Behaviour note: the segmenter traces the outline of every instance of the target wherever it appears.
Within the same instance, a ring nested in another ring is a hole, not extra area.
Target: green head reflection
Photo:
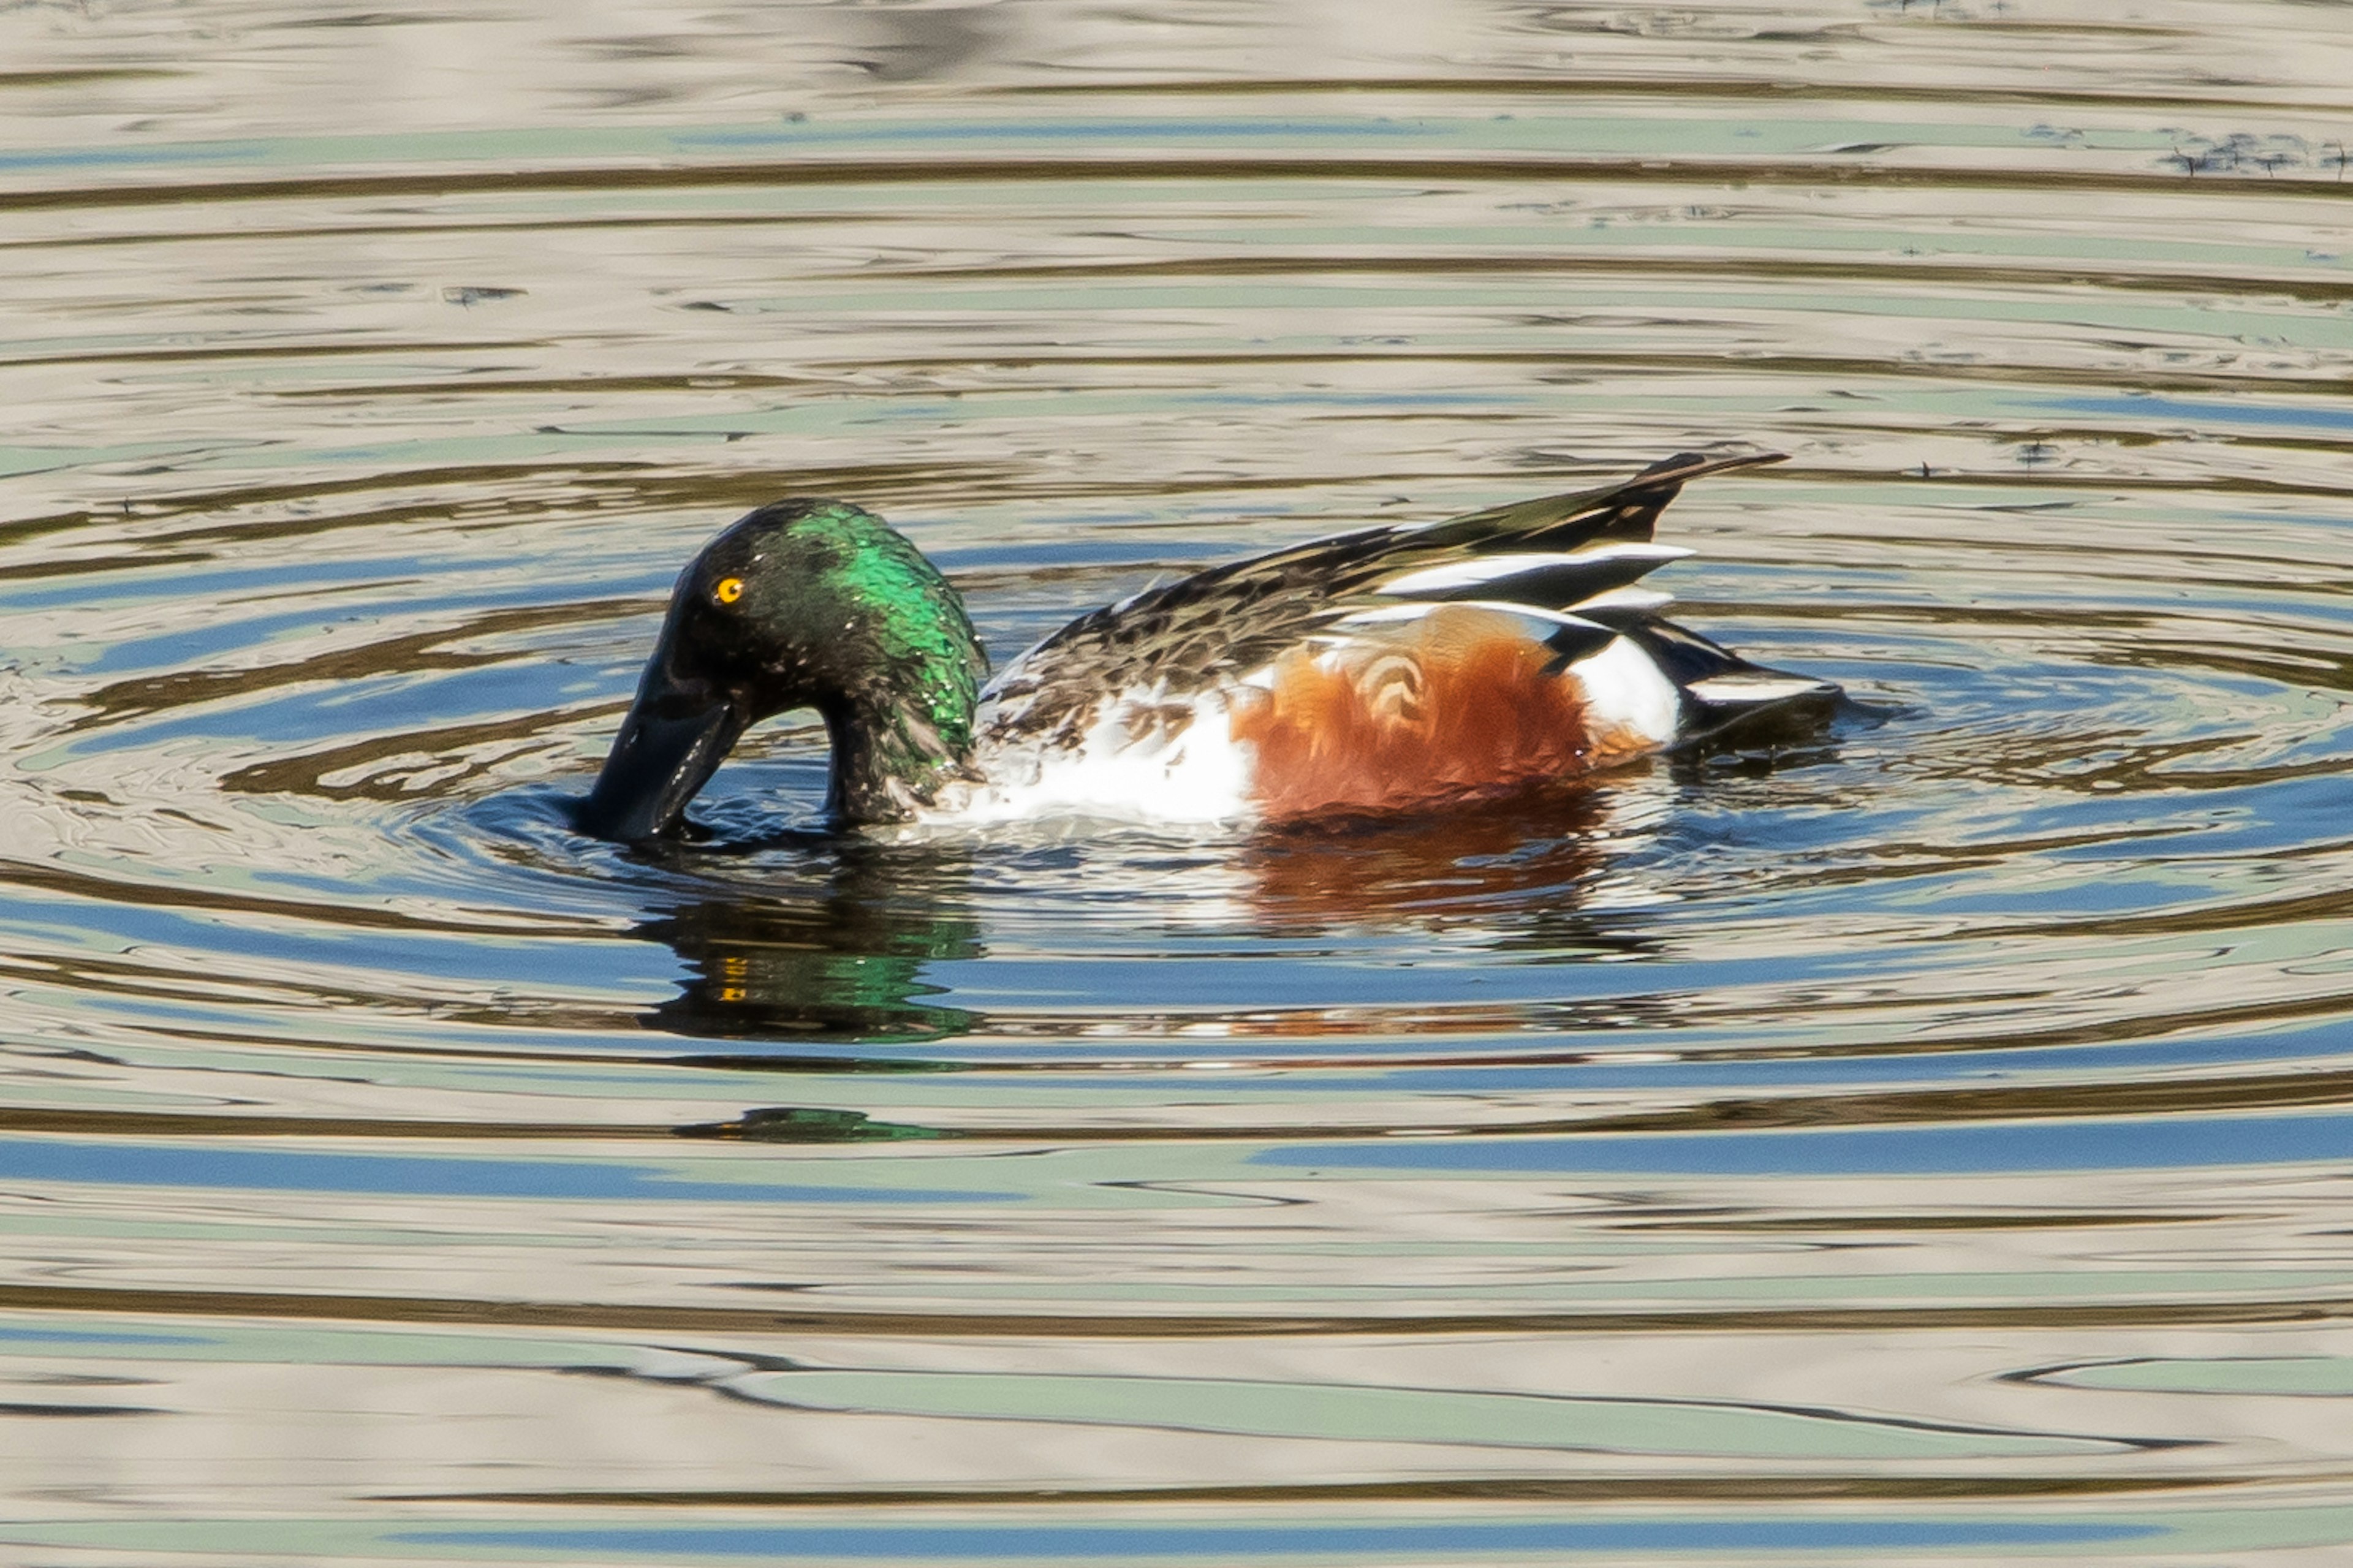
[[[976,1024],[972,1011],[934,1003],[946,989],[925,976],[931,964],[981,956],[980,923],[966,901],[966,868],[959,856],[849,842],[814,878],[738,896],[712,896],[676,906],[645,921],[638,933],[670,945],[689,969],[680,994],[645,1016],[648,1026],[693,1037],[843,1044],[930,1041],[968,1031]]]

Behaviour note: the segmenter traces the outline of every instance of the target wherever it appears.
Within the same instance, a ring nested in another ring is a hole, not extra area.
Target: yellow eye
[[[731,577],[723,580],[715,585],[713,595],[717,601],[723,605],[733,605],[742,597],[744,587],[743,579]]]

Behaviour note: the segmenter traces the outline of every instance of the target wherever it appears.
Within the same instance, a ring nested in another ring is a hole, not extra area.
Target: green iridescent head
[[[712,541],[678,579],[662,634],[604,771],[578,816],[582,830],[625,841],[676,833],[687,804],[750,723],[798,707],[815,708],[826,721],[834,751],[829,808],[852,823],[905,818],[967,764],[977,687],[987,663],[956,592],[908,541],[863,509],[834,500],[787,500],[754,510]]]

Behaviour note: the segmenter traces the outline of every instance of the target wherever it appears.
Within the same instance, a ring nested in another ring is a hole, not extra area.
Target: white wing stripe
[[[1470,587],[1524,574],[1550,569],[1596,564],[1616,561],[1647,561],[1655,565],[1693,554],[1689,549],[1645,542],[1609,542],[1572,552],[1526,552],[1487,555],[1442,563],[1404,574],[1377,585],[1373,591],[1388,596],[1409,596]]]
[[[1693,681],[1686,689],[1704,701],[1715,703],[1759,703],[1814,693],[1825,693],[1832,689],[1827,682],[1805,678],[1769,674],[1730,673]]]
[[[1451,601],[1419,601],[1352,612],[1337,616],[1333,623],[1336,628],[1410,622],[1446,611],[1474,610],[1484,611],[1551,626],[1600,631],[1609,629],[1567,612],[1506,601],[1459,600]]]
[[[1650,611],[1661,608],[1673,602],[1673,596],[1666,593],[1637,586],[1628,585],[1598,594],[1568,606],[1571,611],[1600,610],[1604,609]]]

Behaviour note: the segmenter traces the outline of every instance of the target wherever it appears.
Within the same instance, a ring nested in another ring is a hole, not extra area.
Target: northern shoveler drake
[[[1430,522],[1378,527],[1290,547],[1199,573],[1080,616],[987,679],[987,660],[956,592],[909,541],[856,505],[832,500],[784,500],[752,511],[709,543],[679,577],[659,638],[597,782],[576,817],[582,831],[623,842],[681,834],[686,807],[750,724],[791,709],[815,708],[832,744],[828,811],[847,826],[1079,816],[1167,823],[1271,822],[1429,808],[1521,790],[1683,744],[1766,712],[1815,721],[1837,701],[1835,685],[1757,666],[1655,615],[1668,596],[1635,585],[1652,568],[1691,552],[1652,542],[1656,518],[1690,479],[1777,460],[1778,454],[1713,458],[1685,453],[1618,484]]]

